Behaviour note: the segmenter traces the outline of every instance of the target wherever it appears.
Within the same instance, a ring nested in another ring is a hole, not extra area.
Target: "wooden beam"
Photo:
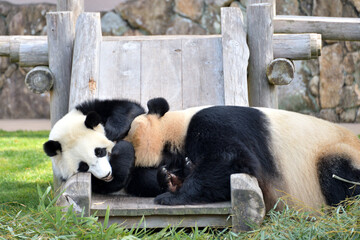
[[[69,110],[73,109],[78,104],[83,101],[98,97],[98,92],[100,64],[100,49],[102,36],[101,35],[100,13],[90,13],[86,12],[81,14],[78,18],[76,26],[76,34],[74,43],[73,62],[71,76],[71,80],[69,102]]]
[[[327,40],[354,41],[360,41],[360,18],[346,18],[324,17],[295,16],[283,16],[277,15],[274,19],[274,33],[318,33],[322,35],[322,39]]]
[[[249,106],[247,80],[247,71],[249,55],[249,49],[246,42],[246,30],[243,21],[243,16],[240,8],[230,8],[221,8],[221,24],[223,56],[224,86],[224,96],[226,105],[232,105]]]
[[[49,68],[45,66],[37,66],[27,73],[26,77],[25,78],[25,83],[30,90],[35,93],[40,94],[48,91],[52,88],[54,81],[54,76]]]
[[[266,74],[270,83],[274,85],[288,85],[294,78],[295,72],[295,68],[294,64],[291,60],[283,58],[278,58],[271,61],[271,62],[268,66],[266,72]]]
[[[76,23],[76,21],[79,15],[83,12],[84,12],[84,0],[57,0],[57,11],[70,11],[73,13],[73,17],[75,21],[74,23]]]
[[[249,102],[249,106],[264,107],[277,108],[278,106],[276,89],[275,86],[269,83],[266,74],[266,69],[268,65],[273,59],[273,26],[272,22],[273,16],[273,10],[272,5],[265,3],[261,3],[257,4],[250,4],[247,9],[248,39],[248,43],[250,51],[249,66],[248,70]]]

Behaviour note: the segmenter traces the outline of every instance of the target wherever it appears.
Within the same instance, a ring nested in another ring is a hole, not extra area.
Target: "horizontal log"
[[[54,81],[54,77],[52,73],[48,67],[42,66],[37,66],[27,73],[26,77],[25,78],[25,83],[30,90],[35,93],[40,94],[48,91],[52,88]]]
[[[277,15],[274,19],[274,33],[286,33],[290,34],[297,33],[317,33],[322,35],[322,39],[327,40],[355,41],[360,41],[360,18],[346,18],[324,17],[295,16],[281,15]]]
[[[292,61],[288,59],[282,58],[279,58],[272,60],[270,64],[268,66],[266,72],[269,82],[274,85],[287,85],[294,79],[295,71],[295,67]]]

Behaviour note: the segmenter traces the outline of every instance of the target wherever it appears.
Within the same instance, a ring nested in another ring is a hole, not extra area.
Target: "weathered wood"
[[[294,78],[295,72],[295,68],[294,64],[291,60],[283,58],[278,58],[271,61],[271,62],[268,66],[266,72],[266,74],[270,83],[274,85],[288,85]]]
[[[43,41],[38,41],[34,42],[30,42],[22,43],[20,44],[19,53],[19,57],[18,61],[20,66],[27,67],[37,66],[44,65],[42,66],[48,65],[48,46],[47,42]]]
[[[249,105],[252,106],[278,108],[276,89],[274,85],[269,84],[266,74],[266,69],[268,65],[273,59],[273,43],[272,45],[273,27],[272,23],[273,15],[273,10],[271,5],[267,3],[261,3],[259,4],[252,4],[248,6],[247,12],[248,34],[248,43],[250,51],[249,66],[248,71],[249,75],[248,79],[249,93]]]
[[[84,216],[90,216],[90,212],[91,196],[92,195],[91,188],[91,173],[77,173],[71,177],[64,183],[60,187],[56,193],[57,194],[61,193],[61,195],[57,201],[57,205],[67,207],[73,204],[73,209],[76,213],[80,213],[84,210]]]
[[[14,62],[19,62],[20,50],[21,45],[25,44],[29,44],[32,48],[38,45],[46,45],[47,41],[47,36],[21,36],[15,35],[13,36],[0,36],[0,56],[9,56],[11,61]],[[43,53],[46,48],[47,51],[47,46],[44,48],[40,48],[40,54],[44,54]],[[46,54],[47,56],[47,52],[46,50]],[[43,58],[43,55],[39,55],[42,56]]]
[[[124,98],[140,101],[141,79],[141,63],[140,65],[141,57],[141,41],[102,41],[101,44],[100,69],[100,80],[101,84],[99,86],[99,98],[103,99]]]
[[[142,41],[141,64],[141,103],[145,105],[150,98],[157,97],[163,97],[168,100],[170,106],[174,109],[182,109],[182,86],[181,63],[181,40],[173,39],[166,41]]]
[[[181,64],[182,66],[181,70],[182,80],[182,107],[183,109],[196,106],[224,104],[224,90],[223,71],[222,52],[222,48],[220,39],[211,38],[207,39],[182,39],[182,60]]]
[[[322,48],[321,35],[319,34],[274,34],[273,39],[273,48],[274,58],[286,58],[294,60],[305,60],[318,58],[321,54],[321,46]]]
[[[47,13],[46,17],[47,23],[48,47],[49,63],[49,67],[54,76],[55,79],[52,90],[50,93],[50,111],[51,125],[53,125],[68,112],[69,90],[70,84],[73,43],[75,32],[72,14],[71,12],[57,12],[55,13]],[[55,177],[53,173],[54,178],[53,180],[54,190],[59,187],[60,180]]]
[[[48,67],[44,66],[39,66],[32,69],[32,70],[28,72],[25,78],[25,83],[30,90],[35,93],[40,94],[48,91],[52,88],[54,81],[54,77],[51,71]]]
[[[141,198],[126,196],[108,196],[95,194],[92,196],[91,211],[92,214],[96,212],[99,217],[104,217],[107,209],[109,207],[111,216],[116,216],[111,219],[109,223],[116,222],[121,224],[125,227],[130,228],[134,225],[138,225],[142,217],[144,217],[144,222],[139,226],[148,228],[161,227],[165,227],[171,224],[174,226],[185,227],[194,226],[203,227],[207,226],[218,227],[227,227],[231,225],[231,218],[229,217],[231,213],[231,207],[230,202],[224,202],[207,204],[191,205],[185,205],[169,206],[154,204],[153,198]]]
[[[221,8],[221,24],[223,56],[224,84],[224,90],[225,104],[232,105],[249,106],[248,98],[247,75],[247,71],[249,55],[249,50],[246,41],[246,32],[243,20],[241,9],[237,8]]]
[[[100,13],[82,13],[78,18],[76,26],[76,34],[74,43],[73,60],[70,89],[69,106],[69,110],[73,109],[78,104],[81,102],[98,97],[99,74],[101,38],[102,38],[101,33]]]
[[[232,216],[232,228],[234,232],[247,231],[259,226],[262,222],[264,218],[266,212],[265,205],[262,192],[259,186],[256,178],[246,174],[231,174],[231,194]]]
[[[79,15],[83,12],[84,12],[84,0],[57,0],[57,11],[71,11],[73,14],[73,18],[75,19],[75,23]]]
[[[318,33],[322,35],[322,39],[327,40],[354,41],[360,41],[360,18],[346,18],[324,17],[295,16],[283,16],[277,15],[274,19],[274,33]]]

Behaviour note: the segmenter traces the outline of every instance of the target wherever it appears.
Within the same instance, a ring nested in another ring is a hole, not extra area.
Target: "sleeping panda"
[[[76,173],[81,172],[88,172],[92,173],[92,190],[97,193],[109,193],[117,191],[124,188],[131,194],[138,196],[155,196],[162,192],[157,182],[157,168],[145,167],[134,167],[134,150],[131,143],[122,140],[128,133],[132,120],[137,116],[144,113],[144,109],[138,104],[134,102],[126,100],[91,100],[78,105],[55,124],[50,132],[49,139],[43,147],[46,154],[51,157],[55,176],[62,181],[66,181],[70,177]]]
[[[135,166],[142,167],[159,167],[162,182],[169,185],[169,178],[163,177],[169,173],[162,166],[166,161],[168,167],[171,161],[179,161],[181,166],[181,161],[187,157],[194,165],[174,191],[168,191],[155,197],[155,202],[160,204],[173,205],[203,203],[230,200],[230,175],[236,173],[245,173],[256,177],[263,194],[267,210],[271,209],[276,203],[279,197],[288,195],[310,208],[319,208],[325,204],[332,205],[337,204],[346,198],[360,194],[360,188],[333,178],[333,174],[356,182],[360,182],[360,142],[358,138],[346,129],[326,121],[309,116],[282,110],[233,106],[217,106],[193,108],[179,111],[170,111],[167,101],[161,97],[148,102],[149,112],[138,116],[134,119],[125,140],[131,142],[135,150]]]

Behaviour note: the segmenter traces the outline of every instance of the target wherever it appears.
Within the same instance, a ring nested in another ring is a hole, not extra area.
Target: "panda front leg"
[[[124,141],[118,141],[112,149],[110,157],[110,163],[112,170],[113,178],[110,182],[106,182],[102,180],[95,178],[97,177],[92,176],[92,188],[93,192],[98,193],[105,194],[115,192],[120,190],[125,187],[127,181],[130,176],[131,170],[134,164],[135,156],[134,149],[131,143]]]

